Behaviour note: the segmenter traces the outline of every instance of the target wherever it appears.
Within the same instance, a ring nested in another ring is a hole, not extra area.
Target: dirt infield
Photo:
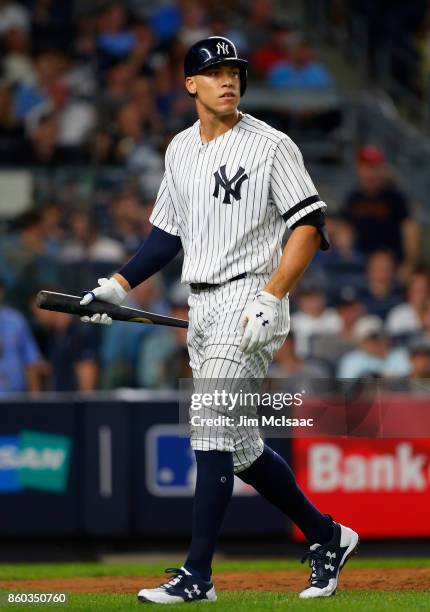
[[[102,577],[81,577],[62,579],[28,580],[0,581],[0,588],[7,588],[17,590],[53,592],[114,593],[136,593],[139,589],[157,586],[164,580],[164,576],[127,577],[115,576],[104,576]],[[394,568],[376,569],[348,568],[342,576],[341,588],[351,590],[402,591],[425,591],[430,589],[430,567],[423,568]],[[283,592],[297,592],[305,586],[308,576],[308,572],[303,570],[270,570],[264,571],[222,572],[216,575],[214,583],[219,591],[260,591]]]

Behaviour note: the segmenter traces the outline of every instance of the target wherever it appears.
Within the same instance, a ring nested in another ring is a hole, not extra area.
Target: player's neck
[[[241,119],[243,115],[237,110],[230,115],[223,116],[221,117],[214,114],[205,108],[198,108],[198,114],[200,122],[200,135],[203,145],[222,135],[234,127]]]

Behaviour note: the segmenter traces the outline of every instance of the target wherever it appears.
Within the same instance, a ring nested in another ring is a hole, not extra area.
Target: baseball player
[[[193,377],[197,385],[206,380],[248,380],[264,378],[275,351],[282,345],[289,331],[288,293],[310,263],[318,248],[327,249],[329,245],[324,219],[325,208],[305,167],[298,147],[285,134],[237,109],[247,84],[247,61],[239,58],[232,42],[224,37],[211,37],[193,44],[185,56],[185,90],[195,99],[198,121],[173,139],[166,152],[165,173],[151,217],[153,228],[145,242],[127,264],[110,279],[99,279],[99,286],[86,294],[81,303],[86,304],[95,298],[117,304],[122,302],[130,290],[163,267],[183,248],[182,282],[190,284],[188,345]],[[191,443],[195,452],[197,468],[191,543],[187,558],[180,569],[167,570],[173,576],[158,588],[144,588],[137,594],[140,602],[171,603],[203,600],[216,601],[216,595],[211,576],[211,564],[215,546],[225,512],[232,494],[234,473],[253,487],[297,524],[311,544],[307,556],[312,570],[308,587],[299,594],[303,598],[325,597],[335,594],[340,570],[358,545],[358,534],[321,513],[301,491],[288,464],[262,441],[257,426],[191,427]],[[106,312],[83,319],[96,323],[112,323]],[[287,225],[292,233],[283,251],[280,245]]]

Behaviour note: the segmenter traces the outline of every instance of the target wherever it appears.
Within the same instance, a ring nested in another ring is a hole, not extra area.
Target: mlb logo
[[[149,492],[154,495],[171,497],[175,496],[192,497],[194,493],[196,474],[196,466],[194,454],[190,444],[188,427],[181,425],[166,424],[153,426],[146,433],[146,483]]]
[[[182,425],[164,424],[151,427],[146,434],[146,485],[149,492],[153,495],[159,497],[193,497],[194,493],[196,477],[196,465],[194,453],[191,447],[189,437],[189,427]],[[253,488],[235,477],[233,495],[257,495]]]

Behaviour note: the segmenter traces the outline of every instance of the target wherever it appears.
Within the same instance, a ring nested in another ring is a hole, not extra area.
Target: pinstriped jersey
[[[302,156],[296,144],[285,134],[245,113],[237,124],[222,135],[205,144],[201,141],[199,121],[174,137],[166,152],[165,172],[150,220],[153,225],[169,233],[180,236],[184,253],[182,283],[222,283],[242,273],[274,272],[281,259],[281,244],[286,225],[290,227],[311,211],[325,208],[305,167]]]

